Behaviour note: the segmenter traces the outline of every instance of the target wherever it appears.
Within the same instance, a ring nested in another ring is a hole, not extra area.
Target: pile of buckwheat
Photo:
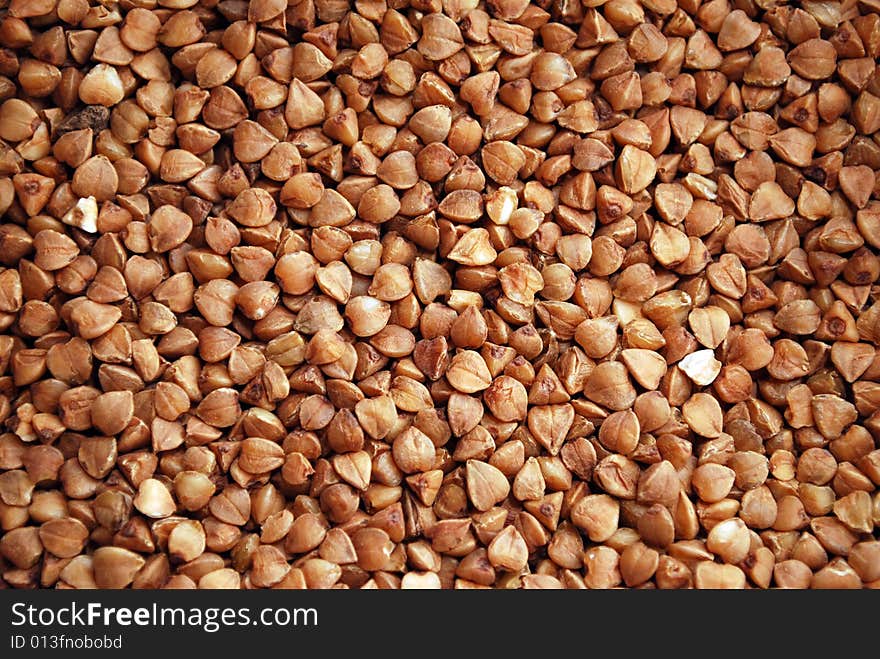
[[[2,0],[0,29],[0,588],[855,588],[880,586],[880,257],[880,0],[484,0]]]

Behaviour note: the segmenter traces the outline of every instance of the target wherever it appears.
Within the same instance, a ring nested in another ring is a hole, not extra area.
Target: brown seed
[[[524,386],[517,380],[508,376],[500,376],[494,380],[490,386],[483,392],[483,399],[490,411],[501,421],[517,421],[525,418],[528,404],[528,395]]]
[[[385,395],[381,395],[374,398],[365,399],[358,402],[355,407],[355,414],[364,432],[377,439],[382,439],[387,435],[396,419],[397,412],[392,397]]]
[[[733,518],[721,522],[712,527],[707,537],[706,548],[714,553],[726,563],[731,564],[737,564],[744,560],[749,553],[750,541],[748,529],[742,520]]]
[[[592,542],[604,542],[610,538],[618,528],[618,524],[620,507],[618,502],[610,496],[603,494],[587,495],[579,501],[572,510],[572,522],[587,533]]]
[[[484,360],[479,353],[469,350],[464,350],[455,355],[452,359],[446,371],[446,377],[450,385],[459,391],[469,394],[487,389],[492,384],[492,377]]]
[[[430,438],[415,427],[410,427],[395,438],[392,447],[392,451],[396,465],[405,473],[423,472],[431,469],[434,464],[435,458],[434,445]]]
[[[116,68],[108,64],[100,63],[89,70],[80,82],[79,91],[79,97],[86,105],[95,105],[112,106],[121,101],[125,95],[123,82]]]
[[[239,466],[246,471],[253,474],[259,474],[268,473],[282,466],[284,462],[284,453],[282,448],[274,442],[261,438],[247,438],[241,444],[239,456]]]
[[[478,460],[467,460],[467,487],[468,495],[475,507],[482,512],[488,510],[494,505],[506,498],[510,490],[510,485],[507,479],[501,471],[489,464]]]
[[[168,251],[184,242],[191,232],[193,224],[191,218],[185,213],[170,205],[164,205],[154,211],[151,216],[149,226],[149,232],[151,245],[154,250],[160,252]]]
[[[463,47],[463,40],[458,26],[448,17],[442,14],[432,14],[428,16],[429,20],[422,24],[422,34],[417,46],[420,53],[425,57],[431,60],[443,60],[450,57]]]
[[[203,554],[205,547],[205,532],[201,524],[193,520],[185,520],[176,525],[168,536],[168,549],[170,554],[179,560],[186,561],[191,561]]]
[[[654,575],[659,565],[659,553],[640,542],[636,542],[626,547],[622,553],[620,559],[619,568],[623,579],[627,586],[632,587],[645,583]]]
[[[528,427],[534,438],[541,445],[553,456],[558,454],[574,421],[574,408],[569,404],[561,404],[559,405],[545,405],[532,407],[529,411],[527,419]]]
[[[391,316],[391,310],[388,303],[367,295],[362,295],[350,299],[345,308],[345,316],[356,336],[366,337],[375,335],[386,326]]]
[[[275,273],[282,289],[287,293],[296,295],[308,292],[314,285],[314,280],[318,265],[315,259],[309,253],[300,251],[286,254],[279,259],[275,267]]]
[[[215,490],[215,486],[206,474],[196,471],[181,471],[174,477],[174,493],[176,498],[186,510],[198,510],[207,505]]]
[[[621,411],[612,414],[601,423],[598,436],[599,441],[607,450],[623,454],[629,454],[637,447],[640,434],[640,426],[637,415],[631,411]]]
[[[629,408],[636,399],[636,391],[629,381],[626,370],[623,364],[616,362],[603,362],[597,365],[587,379],[584,388],[584,393],[590,400],[614,410],[623,410]]]
[[[175,504],[168,489],[162,482],[152,478],[148,478],[141,482],[138,489],[138,493],[133,502],[134,506],[141,512],[151,518],[161,518],[170,516],[175,511]]]
[[[145,562],[141,556],[129,550],[117,547],[99,547],[93,554],[94,581],[98,588],[119,589],[127,587],[134,579],[138,571],[144,566]]]
[[[585,569],[584,583],[587,587],[593,589],[608,589],[617,586],[622,579],[619,569],[620,558],[617,552],[606,546],[599,546],[588,549],[583,558]]]
[[[644,190],[654,179],[656,172],[656,164],[654,158],[648,153],[631,145],[625,145],[617,160],[616,175],[623,191],[628,194],[633,194]]]
[[[70,517],[46,521],[39,529],[40,542],[47,551],[61,558],[71,558],[78,555],[84,549],[88,536],[88,529],[80,520]]]
[[[448,258],[466,266],[481,266],[491,264],[496,258],[497,254],[490,242],[488,232],[480,227],[470,230],[461,237],[449,253]]]
[[[512,526],[507,526],[493,538],[488,547],[488,560],[494,567],[513,572],[520,570],[526,565],[528,557],[528,548],[520,533]]]
[[[707,561],[700,561],[697,565],[695,571],[695,584],[698,589],[745,589],[746,581],[745,575],[739,567],[732,565],[723,565]]]
[[[719,464],[707,463],[697,467],[693,474],[691,481],[700,499],[709,503],[717,502],[726,497],[734,483],[736,475],[733,469]]]
[[[37,266],[46,270],[58,270],[72,263],[78,255],[79,250],[75,243],[66,235],[50,229],[45,229],[36,234],[33,240],[33,246],[36,253],[34,261]]]

